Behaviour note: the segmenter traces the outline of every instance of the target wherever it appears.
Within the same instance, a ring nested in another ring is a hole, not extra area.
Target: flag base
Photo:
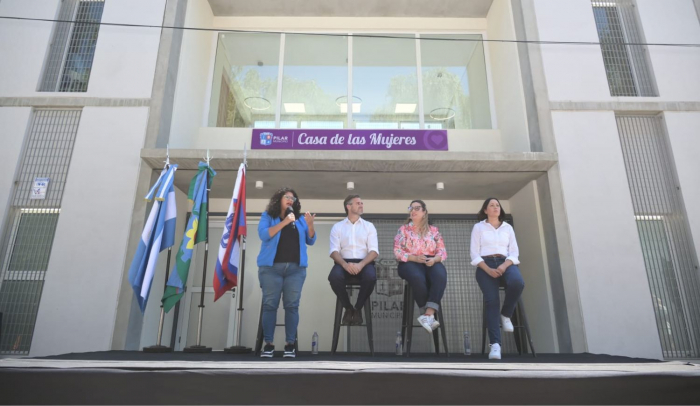
[[[225,347],[224,352],[228,354],[245,354],[250,353],[252,352],[252,348],[247,347],[243,346],[232,346],[227,348],[226,349]]]
[[[213,350],[211,349],[213,348],[204,346],[198,345],[195,345],[184,348],[183,352],[188,353],[209,353]]]
[[[143,347],[143,352],[146,353],[169,353],[173,351],[170,347],[161,345],[154,345],[147,347]]]

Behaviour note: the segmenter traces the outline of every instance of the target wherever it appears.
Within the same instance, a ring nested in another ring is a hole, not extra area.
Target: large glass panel
[[[284,71],[282,85],[281,120],[292,128],[347,128],[347,55],[347,37],[287,34],[285,41]]]
[[[430,35],[421,37],[421,68],[425,121],[427,127],[449,129],[492,129],[484,50],[480,35]]]
[[[416,59],[416,41],[414,35],[407,35],[400,38],[388,38],[361,36],[353,36],[353,119],[356,128],[396,129],[401,128],[411,128],[419,122],[418,107],[418,89]]]
[[[257,127],[274,127],[277,98],[280,40],[280,34],[248,33],[220,33],[219,37],[214,71],[209,118],[209,126],[250,128]],[[265,122],[274,124],[261,126],[255,122]]]

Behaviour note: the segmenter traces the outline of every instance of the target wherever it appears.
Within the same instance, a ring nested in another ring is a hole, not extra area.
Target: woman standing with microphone
[[[290,188],[282,188],[275,193],[270,200],[265,212],[262,213],[258,229],[262,245],[257,261],[259,268],[259,279],[263,296],[262,322],[265,345],[260,357],[274,357],[274,337],[277,312],[281,296],[285,311],[285,338],[284,357],[295,357],[295,343],[299,318],[298,310],[302,288],[306,277],[306,269],[308,265],[307,245],[313,245],[316,240],[314,225],[315,216],[307,212],[301,218],[301,204],[295,191]]]
[[[501,359],[501,336],[499,326],[499,322],[505,332],[513,332],[514,328],[510,319],[524,288],[524,282],[518,267],[519,262],[519,250],[512,226],[504,221],[506,215],[497,198],[489,198],[484,201],[481,209],[477,215],[477,219],[482,220],[473,227],[470,250],[472,260],[471,264],[477,266],[476,279],[483,293],[486,310],[487,325],[490,347],[489,359]],[[500,286],[505,286],[505,298],[503,306],[499,313],[500,304],[499,291]]]

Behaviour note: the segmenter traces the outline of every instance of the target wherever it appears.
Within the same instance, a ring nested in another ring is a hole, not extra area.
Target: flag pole
[[[238,303],[237,314],[238,312],[236,338],[233,346],[224,349],[225,352],[231,354],[243,354],[252,352],[252,348],[240,345],[241,339],[243,307],[243,292],[244,282],[245,264],[246,242],[246,236],[242,236],[240,248],[239,285],[233,290],[238,290]],[[244,143],[244,152],[243,163],[246,170],[246,177],[247,175],[247,149]]]
[[[172,351],[172,347],[161,345],[165,314],[163,305],[161,301],[160,310],[160,317],[156,345],[142,348],[144,353],[168,353]],[[168,247],[164,287],[167,287],[167,283],[169,276],[169,272],[171,259],[172,247]],[[170,167],[169,154],[169,143],[166,147],[166,157],[164,169],[168,169]]]
[[[210,230],[209,229],[209,196],[210,192],[209,173],[211,156],[208,148],[205,160],[207,164],[207,169],[205,175],[205,183],[207,198],[206,215],[207,213],[206,224],[205,248],[200,299],[198,325],[196,344],[188,347],[184,348],[183,352],[190,353],[208,353],[212,351],[211,347],[201,345],[201,337],[203,318],[204,301],[205,291],[206,277]]]

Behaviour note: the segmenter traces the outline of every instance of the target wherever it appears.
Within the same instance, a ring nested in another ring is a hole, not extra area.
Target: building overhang
[[[352,1],[332,0],[259,0],[255,1],[243,0],[209,0],[210,6],[215,17],[246,16],[312,17],[411,17],[434,18],[485,18],[489,10],[493,0],[384,0],[356,0]]]
[[[273,191],[283,186],[290,186],[306,198],[323,199],[335,199],[348,194],[346,183],[350,181],[355,183],[355,192],[367,199],[395,199],[414,198],[421,195],[443,200],[463,200],[480,199],[491,196],[508,199],[530,182],[539,178],[557,163],[557,154],[542,152],[437,152],[415,151],[323,151],[253,150],[247,152],[247,198],[268,199]],[[218,173],[213,184],[210,198],[226,198],[230,199],[238,168],[243,161],[244,152],[240,150],[210,150],[211,165]],[[199,163],[206,156],[207,150],[193,149],[174,150],[170,149],[170,163],[178,165],[175,183],[179,189],[186,191]],[[162,169],[166,156],[166,149],[142,149],[141,154],[144,163],[154,169]],[[264,182],[264,189],[255,189],[254,182],[259,180]],[[436,191],[436,182],[444,182],[444,190]]]

